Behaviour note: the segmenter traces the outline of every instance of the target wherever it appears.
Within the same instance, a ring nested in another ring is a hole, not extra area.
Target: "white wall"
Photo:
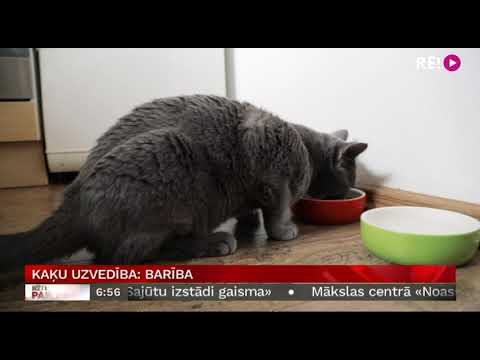
[[[229,81],[230,95],[239,99],[249,101],[273,111],[288,121],[304,124],[320,131],[330,131],[339,128],[348,128],[352,137],[369,143],[369,149],[361,156],[360,161],[369,171],[361,171],[360,183],[376,183],[395,188],[472,202],[480,204],[480,49],[235,49],[231,52]],[[456,53],[463,62],[458,72],[449,72],[444,69],[419,71],[416,67],[416,56],[445,56],[450,53]]]
[[[175,48],[171,49],[138,48],[134,49],[94,48],[73,49],[69,48],[41,48],[39,52],[44,123],[47,156],[50,172],[77,171],[85,160],[88,153],[98,137],[120,117],[127,114],[136,106],[156,98],[201,93],[226,95],[224,48],[190,49]]]

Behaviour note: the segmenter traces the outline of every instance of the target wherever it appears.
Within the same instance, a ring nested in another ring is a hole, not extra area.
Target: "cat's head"
[[[344,198],[352,187],[354,187],[356,179],[356,159],[361,153],[365,151],[368,145],[365,143],[359,142],[347,141],[348,134],[348,130],[340,130],[330,134],[311,132],[302,135],[310,155],[310,161],[313,169],[311,182],[307,194],[308,196],[321,199],[339,199]]]

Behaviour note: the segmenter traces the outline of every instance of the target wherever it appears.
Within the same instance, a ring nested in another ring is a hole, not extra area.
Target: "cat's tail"
[[[74,231],[72,217],[71,213],[65,208],[65,203],[48,218],[42,223],[35,228],[29,231],[15,234],[4,235],[0,235],[0,271],[17,270],[28,264],[40,264],[55,259],[70,255],[85,246],[84,241],[81,236]]]

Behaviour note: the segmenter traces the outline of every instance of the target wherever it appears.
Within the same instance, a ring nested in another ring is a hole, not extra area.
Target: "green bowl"
[[[376,208],[365,212],[361,215],[361,237],[367,249],[377,256],[391,263],[406,265],[425,265],[429,264],[456,265],[464,265],[472,259],[478,250],[480,239],[480,221],[472,217],[452,211],[423,207],[402,206]]]

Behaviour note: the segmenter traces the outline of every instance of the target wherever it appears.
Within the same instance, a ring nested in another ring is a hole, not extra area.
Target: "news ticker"
[[[70,265],[26,265],[25,270],[25,301],[74,301],[107,300],[141,301],[146,300],[212,300],[217,301],[240,300],[414,300],[456,300],[456,270],[454,266],[438,265],[401,266],[397,265],[186,265],[170,266],[160,265],[124,266],[88,265],[84,266]]]
[[[426,300],[456,300],[456,285],[452,284],[170,284],[166,285],[138,284],[25,284],[25,301],[82,301],[99,300],[144,301],[150,300],[217,301],[253,300],[257,301],[266,300],[276,301],[280,300],[291,301],[322,300]]]

